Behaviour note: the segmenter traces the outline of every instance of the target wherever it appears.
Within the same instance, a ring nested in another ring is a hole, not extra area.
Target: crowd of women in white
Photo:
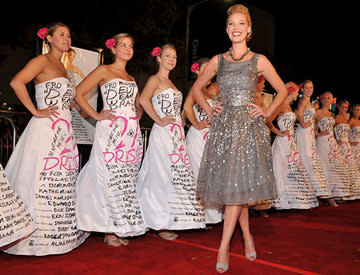
[[[7,253],[19,255],[46,255],[66,253],[79,246],[93,232],[104,232],[106,244],[113,246],[128,245],[128,237],[145,234],[149,228],[157,231],[161,238],[172,240],[179,236],[173,231],[205,227],[207,223],[218,223],[222,221],[222,211],[219,205],[206,205],[196,196],[196,182],[203,150],[210,125],[207,115],[196,102],[192,94],[188,94],[184,104],[184,112],[191,125],[186,135],[184,129],[185,121],[181,111],[182,94],[169,79],[169,73],[176,67],[177,58],[175,48],[169,44],[154,49],[153,55],[158,65],[158,72],[150,77],[140,95],[134,78],[126,72],[126,65],[133,55],[133,38],[127,34],[118,34],[106,43],[114,57],[113,64],[99,66],[74,89],[60,60],[63,53],[69,49],[71,41],[68,27],[62,24],[55,25],[39,33],[51,46],[50,53],[33,58],[12,80],[11,85],[19,98],[33,116],[21,137],[5,169],[0,169],[0,247]],[[352,105],[352,119],[347,118],[348,101],[339,102],[339,112],[335,119],[329,109],[333,102],[332,93],[326,92],[320,96],[321,108],[315,110],[310,100],[314,87],[312,81],[306,81],[300,86],[288,81],[288,96],[279,108],[267,120],[267,127],[277,135],[272,145],[273,165],[278,195],[269,205],[279,209],[305,209],[318,206],[320,198],[326,200],[333,206],[337,206],[337,201],[360,199],[360,105]],[[71,125],[70,106],[73,98],[82,109],[93,118],[97,120],[95,138],[89,160],[78,175],[78,152]],[[143,109],[154,121],[145,156],[139,123]],[[99,114],[86,100],[85,95],[96,86],[100,87],[105,108]],[[221,100],[216,82],[202,89],[209,105],[215,108]],[[25,85],[33,79],[35,83],[37,108],[31,101]],[[203,59],[191,67],[196,76],[202,73],[208,61]],[[302,95],[295,114],[290,106],[291,102],[296,100],[301,89]],[[278,128],[272,124],[276,118]],[[299,124],[295,131],[296,120]]]

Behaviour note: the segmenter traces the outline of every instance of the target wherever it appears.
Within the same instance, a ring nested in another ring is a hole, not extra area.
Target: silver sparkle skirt
[[[197,193],[205,204],[214,202],[221,205],[234,205],[253,204],[259,201],[274,199],[276,192],[276,188],[272,165],[272,156],[269,132],[265,124],[265,119],[261,117],[254,119],[248,116],[248,112],[253,108],[245,105],[239,106],[224,106],[224,110],[220,116],[213,119],[204,150],[199,171],[197,183]]]

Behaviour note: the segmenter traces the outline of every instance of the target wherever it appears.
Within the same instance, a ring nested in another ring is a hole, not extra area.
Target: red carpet
[[[230,258],[230,268],[228,274],[360,274],[360,200],[339,205],[340,207],[321,206],[312,210],[270,211],[270,218],[256,217],[251,217],[251,227],[257,250],[258,258],[255,262],[249,262],[243,255],[243,248],[238,227],[232,243]],[[207,231],[197,230],[180,232],[180,238],[175,241],[165,241],[150,233],[144,236],[131,239],[128,247],[113,248],[105,245],[101,234],[94,234],[81,246],[77,249],[64,255],[40,257],[13,256],[0,252],[0,274],[108,274],[215,274],[216,251],[221,235],[222,225],[220,224]]]

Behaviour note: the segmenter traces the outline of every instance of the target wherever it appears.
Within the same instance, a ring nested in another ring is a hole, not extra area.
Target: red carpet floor
[[[360,201],[344,203],[337,208],[324,205],[311,210],[270,211],[270,218],[256,217],[251,217],[251,227],[256,246],[258,258],[255,262],[249,262],[243,255],[243,246],[238,227],[232,243],[230,258],[230,268],[228,274],[360,274]],[[222,223],[208,230],[197,230],[181,232],[177,241],[165,241],[150,233],[146,235],[131,239],[128,247],[109,247],[104,244],[102,234],[93,234],[82,246],[71,252],[63,255],[40,257],[12,256],[0,252],[0,274],[23,274],[172,274],[215,274],[216,251],[221,235]]]

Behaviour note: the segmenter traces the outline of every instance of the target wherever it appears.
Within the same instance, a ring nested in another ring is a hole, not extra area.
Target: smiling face
[[[321,95],[320,100],[323,106],[328,107],[333,103],[333,97],[331,93],[330,92],[326,92]]]
[[[339,107],[339,112],[341,115],[345,115],[347,112],[349,107],[349,103],[347,102],[342,102]]]
[[[70,32],[68,28],[64,26],[58,26],[55,30],[51,36],[50,33],[47,37],[47,39],[51,45],[52,48],[55,48],[59,50],[60,51],[64,52],[69,50],[71,45],[71,36]]]
[[[313,93],[314,88],[313,83],[309,81],[310,82],[307,82],[303,85],[302,90],[303,94],[308,97],[312,97],[311,96]]]
[[[166,48],[162,50],[161,55],[157,57],[157,58],[159,65],[160,66],[169,71],[173,70],[175,68],[177,61],[177,57],[176,50],[172,49],[174,48],[167,47]]]
[[[122,37],[124,38],[120,38],[115,47],[112,48],[112,51],[116,58],[123,60],[128,61],[133,57],[134,52],[133,47],[133,43],[134,45],[132,38],[128,37]]]
[[[360,115],[360,105],[357,105],[353,107],[352,110],[353,116],[355,119],[359,119]]]
[[[245,14],[239,12],[235,12],[228,17],[227,22],[226,31],[231,41],[237,43],[244,41],[246,41],[248,33],[250,33],[251,29],[251,26]]]

